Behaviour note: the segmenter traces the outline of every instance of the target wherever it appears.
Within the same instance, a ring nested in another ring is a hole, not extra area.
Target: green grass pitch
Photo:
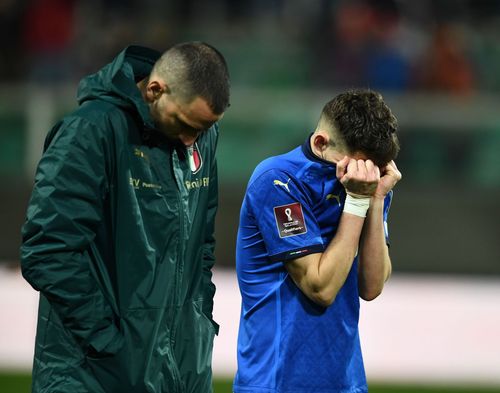
[[[394,385],[388,384],[374,383],[369,386],[369,393],[500,393],[500,387],[494,388],[478,387],[470,386],[466,387],[454,386],[416,386]],[[27,374],[0,372],[0,393],[30,393],[31,376]],[[216,379],[214,382],[214,393],[232,393],[231,384],[231,380]]]

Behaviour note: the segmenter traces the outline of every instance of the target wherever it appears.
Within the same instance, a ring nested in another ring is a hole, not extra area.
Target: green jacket
[[[79,108],[59,122],[48,134],[22,232],[21,260],[23,276],[40,294],[40,300],[33,373],[33,392],[44,393],[211,392],[211,360],[213,339],[219,327],[212,319],[214,286],[211,280],[211,269],[214,263],[214,221],[217,205],[217,182],[215,154],[218,133],[216,125],[203,133],[196,142],[202,166],[193,172],[186,157],[186,149],[167,141],[155,131],[148,111],[135,82],[148,75],[159,54],[146,48],[129,47],[104,69],[81,80],[78,94]]]

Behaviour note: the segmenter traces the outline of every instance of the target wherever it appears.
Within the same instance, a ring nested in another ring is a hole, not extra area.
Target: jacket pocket
[[[91,391],[97,393],[104,393],[104,390],[92,383],[93,377],[89,370],[85,366],[85,357],[83,351],[70,332],[61,325],[57,319],[53,321],[48,318],[42,318],[38,320],[37,340],[35,350],[35,356],[33,366],[32,377],[33,383],[32,388],[33,392],[73,392],[78,393]],[[48,315],[53,316],[52,312]]]
[[[172,391],[180,392],[181,381],[178,375],[176,362],[170,347],[168,317],[174,311],[167,309],[150,308],[152,309],[134,309],[122,311],[121,326],[123,333],[124,345],[117,353],[111,356],[86,356],[86,363],[100,385],[106,393],[160,393]]]
[[[86,363],[89,369],[94,376],[96,381],[102,388],[105,392],[114,393],[124,392],[125,393],[132,392],[132,389],[127,388],[126,377],[126,367],[122,364],[123,356],[122,358],[120,351],[112,355],[104,356],[100,354],[96,356],[90,354],[86,356]]]
[[[207,392],[212,392],[212,370],[211,366],[212,360],[212,356],[213,342],[216,331],[214,324],[202,311],[202,301],[198,301],[184,304],[180,312],[179,324],[176,329],[175,346],[175,355],[178,362],[181,375],[188,393]]]

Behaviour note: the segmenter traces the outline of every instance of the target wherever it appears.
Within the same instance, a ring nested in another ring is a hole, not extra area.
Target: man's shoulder
[[[249,185],[257,181],[264,181],[275,178],[279,180],[283,177],[285,181],[292,178],[299,183],[305,172],[307,172],[308,161],[302,152],[301,148],[297,147],[287,153],[267,158],[259,163],[256,167],[249,181]]]
[[[263,189],[267,183],[272,184],[274,179],[277,179],[281,177],[287,177],[288,169],[286,163],[279,156],[274,157],[270,157],[258,164],[249,180],[249,188],[255,188],[258,190],[264,191]]]
[[[90,101],[84,105],[79,107],[62,117],[60,121],[56,123],[47,135],[46,142],[46,147],[55,139],[64,136],[68,138],[86,140],[89,142],[92,140],[107,139],[114,133],[115,129],[123,129],[128,122],[123,116],[120,109],[108,104],[104,102],[98,103]]]
[[[131,115],[129,111],[112,102],[106,100],[96,99],[86,101],[73,112],[70,116],[80,117],[91,123],[98,125],[105,124],[114,119],[123,119]]]
[[[105,100],[95,99],[87,101],[81,105],[71,113],[65,116],[64,121],[84,125],[85,128],[89,128],[96,137],[110,138],[117,143],[126,139],[130,131],[136,133],[141,129],[140,119],[128,110]]]
[[[306,166],[306,162],[295,149],[282,155],[270,157],[258,164],[249,180],[246,190],[246,194],[247,204],[251,199],[253,204],[260,205],[265,198],[275,191],[283,191],[287,193],[292,193],[297,196],[306,192],[307,185],[303,184],[305,180],[304,169]],[[306,167],[305,172],[308,172]]]
[[[259,176],[267,172],[272,171],[279,172],[292,170],[301,164],[301,158],[297,148],[286,153],[279,155],[269,157],[260,162],[256,167],[253,174]]]

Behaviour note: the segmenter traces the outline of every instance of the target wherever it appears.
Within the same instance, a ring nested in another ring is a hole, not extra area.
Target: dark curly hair
[[[378,166],[384,166],[389,162],[397,157],[400,147],[396,132],[398,128],[397,120],[378,92],[367,90],[351,90],[338,95],[324,106],[321,117],[329,123],[337,132],[342,139],[349,153],[362,152]]]

